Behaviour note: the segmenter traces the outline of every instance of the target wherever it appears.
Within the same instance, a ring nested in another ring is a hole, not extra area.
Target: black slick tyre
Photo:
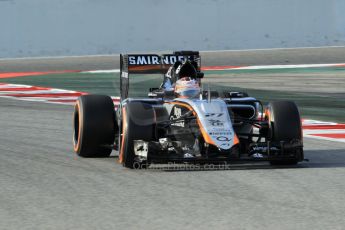
[[[268,120],[269,124],[269,129],[268,140],[274,142],[287,141],[298,140],[302,142],[302,128],[300,115],[297,107],[295,103],[290,101],[275,101],[269,103],[266,112],[266,116]],[[304,159],[302,146],[300,149],[296,149],[296,158],[287,160],[279,160],[269,161],[273,165],[293,165]]]
[[[120,149],[119,160],[125,167],[130,168],[134,168],[138,169],[146,167],[147,162],[141,162],[136,159],[134,149],[134,140],[150,141],[154,140],[155,134],[155,113],[152,105],[144,102],[133,101],[127,103],[122,109],[121,129],[120,140]]]
[[[115,117],[115,113],[113,101],[109,96],[101,95],[84,95],[79,97],[75,105],[73,124],[74,131],[73,138],[74,151],[81,157],[108,157],[112,151],[112,147],[114,143],[115,135],[118,129]]]

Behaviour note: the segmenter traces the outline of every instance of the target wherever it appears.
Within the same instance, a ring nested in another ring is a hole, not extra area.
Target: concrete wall
[[[97,54],[104,54],[141,51],[156,51],[182,49],[210,50],[227,49],[239,49],[314,46],[339,45],[345,45],[345,0],[339,0],[167,0],[0,0],[0,58],[11,57],[76,55]]]

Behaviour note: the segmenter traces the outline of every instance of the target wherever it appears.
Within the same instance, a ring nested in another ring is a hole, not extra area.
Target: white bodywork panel
[[[206,100],[188,99],[184,99],[178,98],[174,100],[182,102],[189,104],[193,108],[196,113],[199,120],[202,126],[216,146],[223,150],[227,150],[231,148],[234,144],[235,138],[235,133],[232,124],[227,105],[223,100],[219,99],[213,99],[209,102]]]

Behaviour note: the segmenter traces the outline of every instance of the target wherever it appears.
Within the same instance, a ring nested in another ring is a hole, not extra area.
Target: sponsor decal
[[[128,58],[129,65],[159,65],[160,63],[160,57],[157,55],[129,55]]]
[[[131,65],[161,65],[159,64],[171,65],[175,63],[177,61],[184,61],[186,57],[191,60],[191,56],[185,56],[169,55],[165,55],[161,56],[157,55],[128,55],[128,64]]]
[[[215,136],[225,136],[232,135],[232,132],[230,131],[222,131],[218,132],[209,132],[210,135]]]
[[[205,117],[218,117],[216,118],[222,117],[224,113],[207,113],[206,112]]]
[[[223,142],[227,141],[225,142],[232,140],[226,136],[218,136],[215,138],[219,141]]]
[[[209,119],[211,120],[207,120],[211,126],[224,126],[224,125],[223,121],[216,119]]]
[[[175,106],[173,109],[172,116],[171,115],[170,120],[174,120],[180,118],[182,115],[182,109],[179,107]],[[185,127],[185,124],[184,120],[180,120],[182,121],[175,122],[171,124],[172,126]]]
[[[175,63],[177,61],[181,61],[181,62],[185,60],[185,56],[181,56],[169,55],[165,55],[165,57],[164,55],[162,59],[163,63],[164,64],[171,65]],[[190,57],[187,58],[190,59]]]
[[[206,113],[205,116],[206,117],[209,124],[214,127],[220,127],[224,126],[224,120],[223,122],[222,118],[224,114],[225,113]],[[212,129],[215,130],[215,128]]]

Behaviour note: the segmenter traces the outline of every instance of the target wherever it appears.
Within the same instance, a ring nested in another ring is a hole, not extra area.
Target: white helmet
[[[175,88],[175,93],[177,97],[184,98],[191,98],[196,97],[198,96],[200,92],[200,88],[199,83],[198,81],[192,78],[188,77],[183,77],[176,81]]]

